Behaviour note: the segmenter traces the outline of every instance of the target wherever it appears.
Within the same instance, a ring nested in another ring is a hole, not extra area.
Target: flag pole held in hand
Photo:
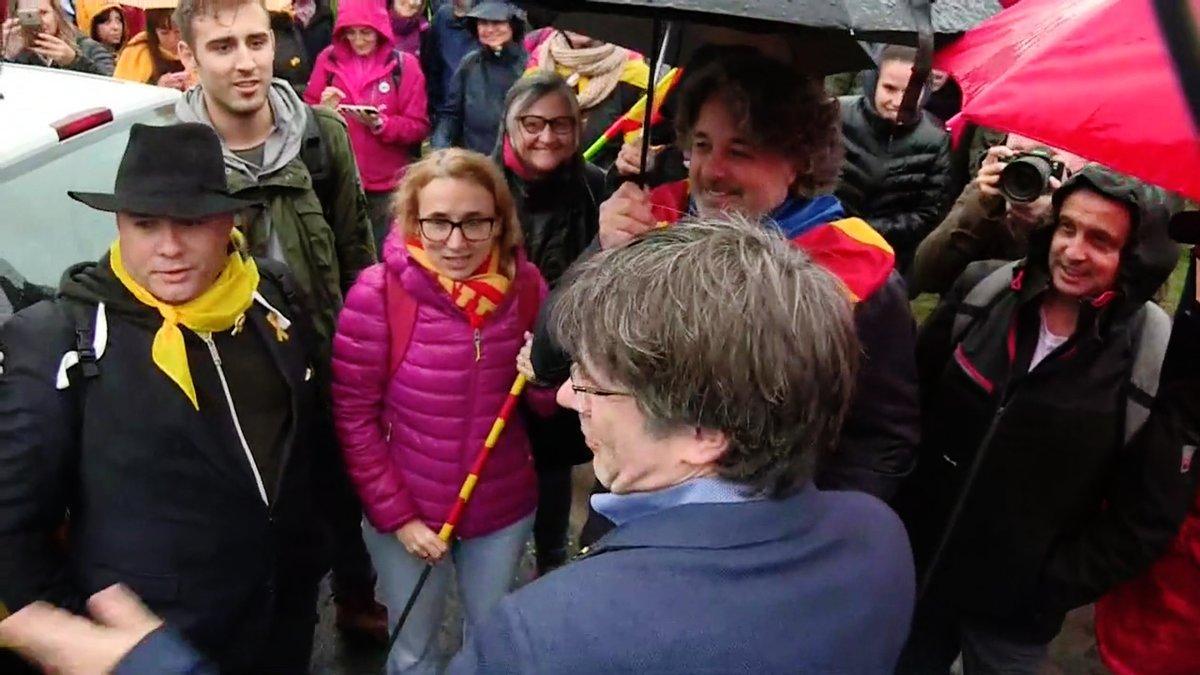
[[[509,393],[483,445],[459,491],[458,498],[437,535],[444,542],[448,544],[467,504],[478,482],[483,469],[490,455],[514,410],[527,381],[524,375],[518,374],[510,389]],[[401,613],[396,626],[393,630],[389,639],[387,652],[390,652],[415,604],[417,599],[433,568],[433,563],[425,566]]]

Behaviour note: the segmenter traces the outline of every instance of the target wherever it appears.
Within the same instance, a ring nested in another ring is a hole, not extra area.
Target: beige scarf
[[[557,32],[540,46],[538,55],[539,67],[544,70],[554,71],[564,75],[570,84],[576,88],[580,109],[587,111],[604,101],[618,85],[629,57],[627,50],[609,43],[587,48],[572,48],[562,32]]]

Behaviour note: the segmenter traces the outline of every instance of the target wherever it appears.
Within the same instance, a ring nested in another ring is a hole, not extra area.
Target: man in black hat
[[[112,194],[69,193],[73,199],[116,215],[117,239],[99,261],[75,265],[66,272],[56,297],[19,312],[0,329],[0,597],[13,610],[40,599],[77,611],[88,596],[117,582],[129,587],[227,673],[306,672],[311,645],[317,583],[323,561],[316,541],[312,475],[329,470],[310,444],[317,397],[311,352],[313,336],[288,275],[279,264],[247,257],[233,215],[250,203],[227,196],[220,141],[211,128],[197,123],[162,127],[134,125]]]

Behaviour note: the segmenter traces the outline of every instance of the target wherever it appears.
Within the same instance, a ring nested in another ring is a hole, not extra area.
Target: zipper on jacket
[[[474,335],[475,359],[478,363],[481,359],[481,352],[482,334],[480,328],[474,328]]]
[[[228,384],[220,356],[211,333],[197,333],[207,347],[214,363],[237,435],[250,467],[262,500],[265,506],[269,506],[268,500],[262,478],[249,447],[240,422]]]

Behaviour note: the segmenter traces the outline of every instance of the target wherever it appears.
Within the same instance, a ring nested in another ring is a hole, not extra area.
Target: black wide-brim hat
[[[117,172],[114,193],[68,191],[68,196],[92,208],[107,212],[122,212],[147,216],[194,219],[236,212],[256,204],[256,202],[230,197],[227,191],[223,153],[220,141],[212,127],[197,123],[182,123],[165,126],[134,124],[131,129],[128,143]]]

